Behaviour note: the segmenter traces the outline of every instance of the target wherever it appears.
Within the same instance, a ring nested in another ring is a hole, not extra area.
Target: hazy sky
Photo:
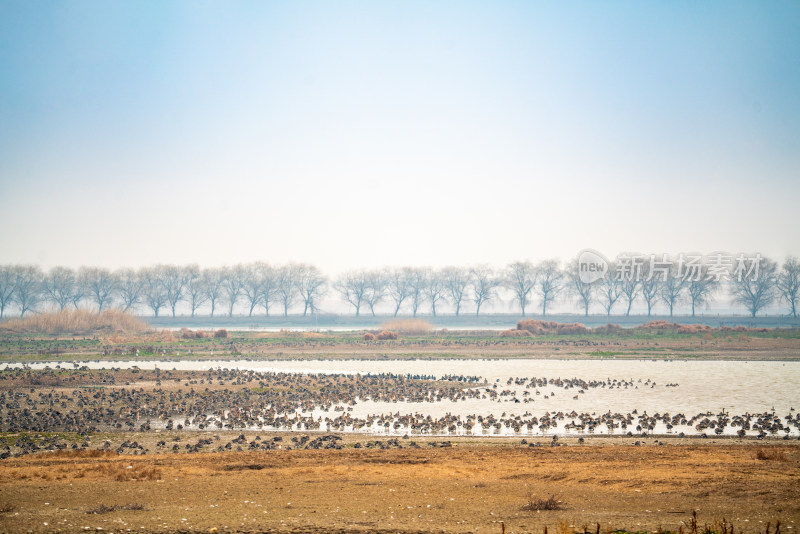
[[[313,262],[330,274],[352,267],[489,263],[499,266],[517,259],[570,258],[586,246],[605,252],[758,252],[776,257],[800,253],[800,30],[800,3],[796,2],[287,2],[0,1],[0,263],[32,262],[42,265],[138,266],[160,262],[218,265],[256,260]]]

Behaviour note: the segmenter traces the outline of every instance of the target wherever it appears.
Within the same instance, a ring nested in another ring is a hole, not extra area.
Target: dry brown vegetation
[[[559,323],[552,321],[545,321],[530,319],[517,322],[517,329],[527,331],[534,335],[551,334],[581,334],[588,333],[591,331],[586,326],[580,323]]]
[[[671,323],[663,320],[650,321],[641,325],[628,329],[616,324],[609,324],[590,329],[581,323],[560,323],[552,321],[545,321],[528,319],[517,322],[517,331],[524,331],[534,335],[571,334],[588,334],[603,335],[616,334],[628,330],[646,332],[675,332],[679,334],[697,335],[702,334],[710,334],[714,332],[737,333],[763,333],[770,332],[769,328],[725,327],[714,328],[708,325]],[[503,337],[518,337],[512,329],[499,333]]]
[[[427,334],[433,331],[433,325],[426,320],[415,318],[406,318],[402,319],[396,319],[385,322],[381,325],[381,329],[385,331],[392,331],[408,335],[422,335]]]
[[[385,330],[383,330],[375,336],[375,340],[397,340],[398,336],[397,332]]]
[[[106,333],[141,333],[150,329],[146,323],[128,313],[115,309],[111,309],[98,313],[86,310],[65,310],[57,312],[39,314],[6,321],[0,324],[0,330],[4,330],[18,333],[35,333],[58,334],[66,333],[77,334]]]
[[[532,333],[525,329],[518,329],[516,330],[512,329],[501,331],[499,335],[502,337],[531,337]]]
[[[243,531],[312,532],[330,531],[471,532],[507,532],[583,532],[599,523],[604,534],[614,529],[653,532],[660,528],[693,533],[692,524],[720,525],[724,519],[727,533],[763,532],[767,522],[789,526],[800,522],[800,451],[795,444],[759,444],[767,454],[782,454],[787,460],[769,463],[756,458],[752,444],[650,445],[637,447],[609,444],[600,438],[595,445],[524,448],[516,441],[454,439],[452,448],[308,450],[149,455],[145,456],[54,452],[0,461],[0,491],[1,531],[111,529],[146,531]],[[151,470],[159,476],[141,476]]]

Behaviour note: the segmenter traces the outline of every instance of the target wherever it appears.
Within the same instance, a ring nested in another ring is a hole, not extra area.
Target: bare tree
[[[658,302],[661,292],[661,287],[665,279],[663,274],[659,271],[654,270],[650,264],[645,263],[642,269],[642,273],[640,281],[640,293],[647,306],[647,314],[650,318],[653,309]]]
[[[759,258],[756,267],[751,271],[734,274],[731,284],[731,292],[735,302],[744,305],[753,318],[756,314],[775,300],[776,292],[777,266],[774,261],[764,258]]]
[[[391,270],[388,274],[386,287],[388,295],[395,304],[394,313],[394,317],[396,317],[403,303],[409,295],[410,288],[409,283],[410,267]]]
[[[226,274],[226,268],[209,268],[202,271],[201,277],[203,286],[205,287],[207,299],[211,307],[210,314],[213,318],[215,311],[217,302],[222,298]]]
[[[145,268],[140,271],[140,275],[142,279],[142,296],[145,303],[152,310],[155,317],[158,317],[160,309],[166,306],[168,301],[164,284],[164,277],[161,265],[153,267]]]
[[[626,310],[625,315],[629,317],[632,306],[638,295],[640,290],[640,281],[637,277],[625,275],[620,281],[621,296],[626,301]]]
[[[669,310],[670,319],[673,317],[674,307],[683,303],[685,299],[686,283],[681,277],[677,276],[671,272],[666,279],[661,285],[659,297]]]
[[[795,257],[790,256],[786,260],[783,265],[780,273],[777,277],[777,289],[781,298],[789,304],[792,317],[797,318],[797,307],[800,296],[800,261]]]
[[[68,306],[73,303],[76,292],[80,291],[78,281],[74,271],[72,269],[57,266],[50,269],[44,277],[42,285],[45,299],[55,303],[63,311]]]
[[[615,304],[623,296],[623,281],[617,276],[616,271],[615,264],[611,263],[605,277],[597,282],[597,290],[600,301],[607,313],[607,317],[610,317],[611,311]]]
[[[288,317],[288,312],[290,308],[294,303],[298,295],[298,267],[294,264],[290,263],[282,266],[278,269],[276,281],[277,295],[283,306],[284,317]]]
[[[413,318],[416,317],[419,309],[426,297],[427,293],[426,288],[428,280],[428,269],[420,268],[409,267],[406,271],[406,279],[408,291],[408,297],[411,304]]]
[[[113,303],[113,299],[117,288],[117,280],[111,271],[107,269],[94,267],[82,267],[79,271],[79,278],[89,298],[97,304],[99,314],[105,308]]]
[[[444,299],[446,290],[445,280],[441,271],[428,270],[427,274],[426,291],[426,296],[431,305],[432,316],[436,317],[437,313],[437,303]]]
[[[462,303],[466,295],[470,283],[469,270],[459,267],[446,267],[441,271],[444,278],[445,291],[451,303],[455,306],[455,316],[459,315]]]
[[[470,287],[472,291],[472,299],[476,305],[476,316],[479,315],[481,306],[496,296],[496,289],[501,285],[501,281],[496,277],[493,269],[485,265],[479,265],[470,269]]]
[[[560,268],[558,259],[551,259],[540,262],[536,268],[536,283],[534,287],[533,292],[538,295],[542,302],[542,315],[546,317],[547,306],[555,300],[564,288],[564,273]]]
[[[308,264],[300,264],[297,268],[297,284],[298,292],[304,304],[303,317],[310,311],[314,313],[318,311],[317,302],[326,293],[326,285],[327,279],[316,266]]]
[[[25,313],[34,310],[41,301],[43,296],[42,287],[43,274],[41,270],[38,266],[28,265],[15,266],[15,288],[14,299],[20,309],[20,316],[24,317]]]
[[[6,307],[13,302],[16,288],[16,267],[9,265],[0,265],[0,320],[4,317]]]
[[[242,293],[247,274],[247,270],[243,265],[239,264],[230,268],[227,267],[223,268],[222,285],[222,290],[226,298],[229,305],[229,312],[228,316],[232,318],[235,305]]]
[[[162,274],[164,287],[167,300],[170,306],[173,318],[176,316],[176,307],[179,301],[183,300],[186,281],[186,270],[179,266],[169,265],[165,265],[160,267]]]
[[[265,274],[270,268],[265,262],[258,262],[244,266],[244,275],[242,287],[242,291],[248,303],[249,307],[248,316],[252,317],[255,308],[262,302],[263,296],[262,290],[266,276]]]
[[[366,271],[360,270],[346,272],[339,276],[334,285],[335,290],[340,294],[345,301],[354,307],[356,317],[360,316],[360,308],[367,298],[367,294],[370,287],[370,274]]]
[[[375,306],[386,296],[386,272],[382,270],[371,270],[366,272],[366,286],[363,299],[369,307],[373,317],[375,317]]]
[[[588,316],[589,307],[595,298],[597,287],[595,283],[587,283],[582,280],[579,259],[577,257],[568,264],[566,274],[568,285],[568,292],[575,297],[577,302],[583,306],[585,316]]]
[[[506,270],[504,280],[506,286],[513,292],[515,300],[519,303],[523,318],[526,313],[526,307],[530,300],[530,295],[536,282],[536,270],[534,265],[528,261],[521,262],[517,261],[509,265]]]
[[[265,309],[265,315],[269,316],[270,304],[277,298],[278,292],[278,274],[275,268],[267,265],[261,269],[261,302]]]
[[[685,278],[686,292],[691,305],[691,316],[695,318],[696,308],[702,306],[706,306],[713,298],[713,296],[720,283],[712,277],[708,276],[708,271],[706,267],[700,266],[697,274]]]
[[[143,285],[143,280],[141,275],[132,269],[128,268],[124,268],[116,271],[115,276],[117,280],[117,293],[122,303],[123,311],[129,311],[141,302]]]
[[[184,267],[184,287],[185,295],[191,309],[191,317],[195,317],[197,311],[208,299],[208,289],[205,282],[205,278],[201,274],[200,267],[196,264],[192,264]]]

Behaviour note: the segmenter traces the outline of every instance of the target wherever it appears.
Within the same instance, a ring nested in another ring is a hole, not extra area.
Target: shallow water
[[[733,414],[774,412],[782,418],[800,407],[800,362],[737,361],[575,360],[457,360],[383,361],[355,360],[269,361],[91,362],[79,363],[92,368],[153,368],[185,370],[200,370],[220,367],[259,371],[306,373],[383,373],[442,376],[449,375],[479,376],[486,380],[490,388],[508,393],[497,397],[428,403],[359,401],[353,406],[342,406],[326,411],[322,407],[305,415],[323,419],[336,418],[344,413],[361,418],[379,414],[420,414],[439,418],[449,414],[465,418],[469,415],[504,417],[538,417],[552,412],[602,414],[608,412],[626,414],[635,410],[639,413],[682,413],[689,417],[701,413],[716,414],[723,411]],[[606,387],[586,388],[582,394],[578,388],[566,388],[549,384],[543,387],[531,388],[507,383],[509,378],[552,378],[606,381]],[[563,425],[572,419],[567,418],[552,432],[565,433]],[[488,429],[489,433],[515,433],[509,429]],[[673,430],[694,433],[694,428],[687,426]],[[627,384],[621,387],[609,387],[614,380]],[[407,429],[392,429],[390,433],[404,434]],[[736,429],[728,426],[724,434],[734,434]],[[383,433],[385,428],[376,426],[370,430]],[[659,422],[656,433],[666,432]],[[34,364],[31,368],[44,368],[47,364]],[[607,429],[598,427],[595,433],[606,433]],[[65,368],[73,368],[71,364],[61,364]]]

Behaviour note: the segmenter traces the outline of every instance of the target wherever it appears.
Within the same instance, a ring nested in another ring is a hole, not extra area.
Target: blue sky
[[[219,265],[256,260],[313,262],[331,274],[352,267],[486,263],[501,265],[518,259],[569,258],[586,246],[605,252],[759,252],[779,258],[800,252],[800,225],[796,224],[800,174],[800,9],[797,2],[99,2],[0,2],[0,210],[6,230],[0,236],[0,263],[28,262],[49,265],[137,266],[161,262]]]

